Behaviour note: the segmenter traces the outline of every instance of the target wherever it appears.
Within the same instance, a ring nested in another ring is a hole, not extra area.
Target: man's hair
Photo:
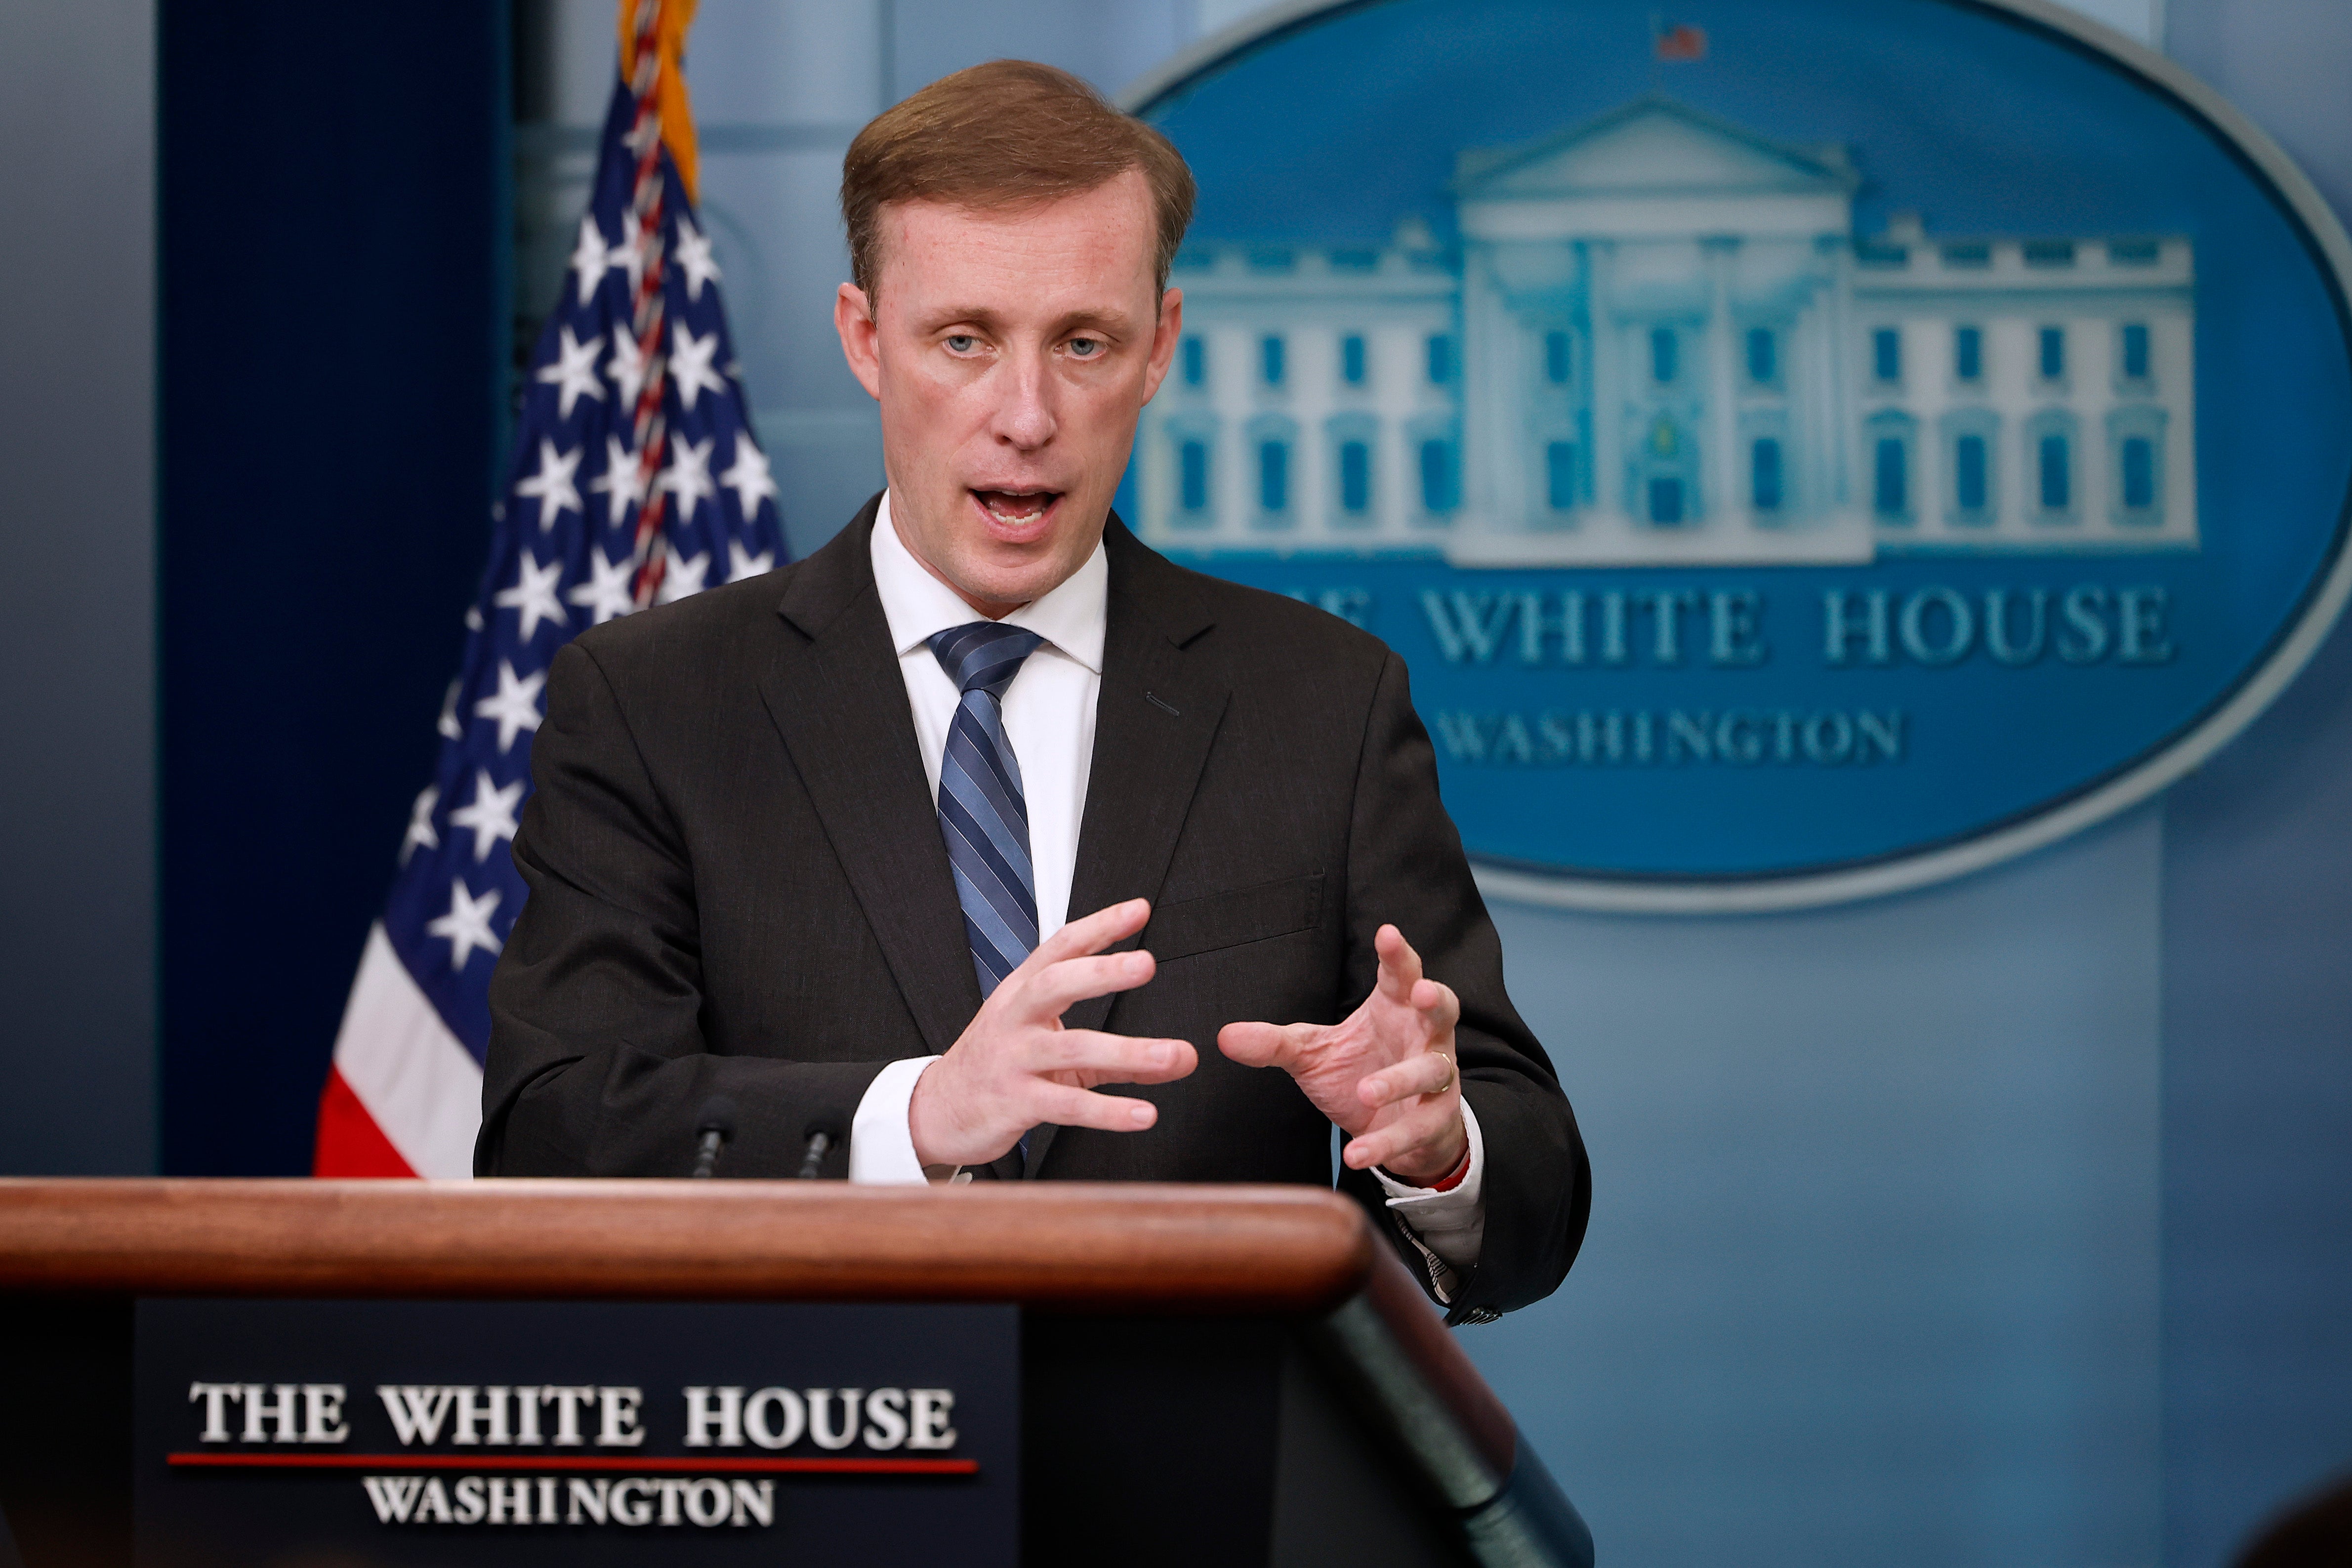
[[[874,301],[880,262],[880,209],[896,201],[934,201],[974,210],[1029,207],[1094,190],[1131,170],[1140,171],[1150,192],[1156,227],[1155,266],[1158,289],[1164,293],[1173,259],[1192,213],[1197,186],[1181,154],[1160,131],[1111,107],[1091,86],[1066,71],[1036,62],[1000,59],[955,72],[915,92],[866,124],[845,156],[841,198],[854,282]]]

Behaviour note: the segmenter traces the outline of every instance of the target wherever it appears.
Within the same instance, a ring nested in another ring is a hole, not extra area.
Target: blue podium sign
[[[1170,380],[1146,412],[1120,507],[1149,543],[1200,568],[1304,598],[1374,630],[1407,658],[1451,809],[1490,893],[1575,908],[1697,911],[1798,907],[1922,886],[2054,841],[2161,789],[2245,726],[2308,659],[2347,596],[2346,505],[2352,489],[2352,248],[2305,179],[2231,108],[2158,55],[2035,0],[1717,0],[1668,25],[1632,0],[1388,0],[1285,8],[1181,59],[1132,98],[1192,161],[1202,199],[1177,272],[1186,329]]]
[[[828,1562],[912,1565],[942,1560],[1011,1567],[1019,1555],[1019,1315],[1013,1306],[205,1300],[140,1302],[134,1352],[136,1561],[147,1568],[185,1563],[330,1562],[373,1565]]]

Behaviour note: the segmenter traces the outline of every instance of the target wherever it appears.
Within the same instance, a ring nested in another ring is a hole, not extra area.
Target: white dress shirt
[[[1026,628],[1045,639],[1024,662],[1002,698],[1003,725],[1018,763],[1027,811],[1041,942],[1066,923],[1092,758],[1107,620],[1108,557],[1100,543],[1076,574],[1044,595],[1003,618],[1001,624]],[[870,552],[876,584],[903,677],[930,795],[936,800],[947,738],[961,696],[928,644],[931,635],[983,618],[913,556],[897,532],[886,492],[872,531]],[[1475,1263],[1483,1236],[1483,1142],[1465,1100],[1471,1166],[1462,1181],[1447,1192],[1412,1187],[1375,1171],[1444,1294],[1450,1300],[1454,1271]],[[912,1145],[908,1112],[916,1082],[936,1056],[895,1061],[877,1075],[855,1112],[851,1131],[850,1179],[856,1182],[913,1184],[928,1179]]]

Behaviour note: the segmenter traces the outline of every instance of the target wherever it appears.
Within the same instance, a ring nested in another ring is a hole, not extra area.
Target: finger
[[[1295,1068],[1320,1031],[1319,1026],[1298,1024],[1279,1026],[1261,1022],[1248,1022],[1225,1025],[1219,1032],[1218,1046],[1223,1054],[1239,1064],[1255,1068],[1280,1067],[1287,1070]]]
[[[1393,1000],[1408,1005],[1414,987],[1423,977],[1420,956],[1394,924],[1383,924],[1376,933],[1375,946],[1380,961],[1378,984],[1380,989]]]
[[[1068,1127],[1083,1127],[1109,1131],[1134,1131],[1150,1128],[1157,1121],[1157,1109],[1148,1101],[1108,1095],[1041,1081],[1034,1104],[1037,1120]]]
[[[1412,1097],[1443,1093],[1454,1086],[1457,1074],[1452,1057],[1433,1049],[1362,1078],[1356,1086],[1359,1099],[1367,1106],[1374,1109]]]
[[[1020,967],[1023,972],[1095,952],[1142,930],[1151,913],[1149,900],[1137,899],[1112,905],[1066,923],[1036,947]]]
[[[1070,958],[1043,966],[1022,977],[1022,991],[1018,1004],[1024,1015],[1040,1021],[1058,1017],[1078,1001],[1135,988],[1148,982],[1156,971],[1156,963],[1148,952],[1138,952]]]
[[[1367,1132],[1350,1141],[1342,1150],[1343,1163],[1352,1169],[1366,1169],[1375,1165],[1394,1166],[1414,1151],[1432,1145],[1442,1145],[1450,1141],[1459,1122],[1459,1112],[1451,1101],[1430,1101],[1381,1128]]]
[[[1039,1073],[1080,1072],[1097,1076],[1097,1080],[1136,1083],[1166,1082],[1187,1076],[1197,1065],[1197,1053],[1190,1043],[1181,1039],[1140,1038],[1092,1030],[1035,1031],[1024,1057],[1029,1070]]]
[[[1433,1033],[1451,1032],[1458,1023],[1460,1016],[1459,999],[1450,986],[1424,978],[1412,987],[1410,1002],[1413,1007],[1426,1015]]]

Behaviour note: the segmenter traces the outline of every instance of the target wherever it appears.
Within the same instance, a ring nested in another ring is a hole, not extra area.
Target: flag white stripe
[[[421,1177],[470,1178],[475,1141],[479,1127],[482,1074],[404,967],[379,921],[373,926],[340,1029],[334,1053],[335,1066],[387,1140]]]

